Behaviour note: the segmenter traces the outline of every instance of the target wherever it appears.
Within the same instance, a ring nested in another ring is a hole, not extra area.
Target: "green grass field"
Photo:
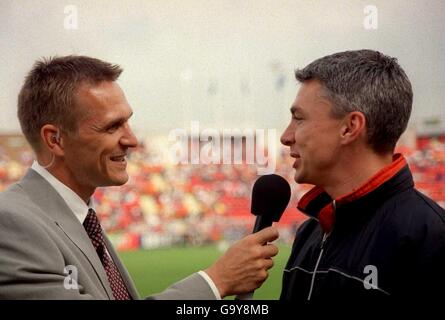
[[[171,284],[195,272],[206,268],[212,264],[222,253],[218,250],[216,246],[206,246],[202,247],[178,247],[162,249],[121,252],[120,255],[131,275],[141,296],[144,297],[162,291]],[[275,266],[269,273],[269,277],[262,287],[255,292],[254,299],[274,300],[279,298],[283,270],[290,253],[290,246],[280,246],[280,253],[274,258]]]

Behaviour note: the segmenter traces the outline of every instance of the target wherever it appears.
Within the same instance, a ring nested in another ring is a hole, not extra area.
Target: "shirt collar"
[[[56,191],[64,200],[81,224],[83,223],[88,213],[89,209],[94,207],[92,198],[90,198],[87,204],[72,190],[60,181],[47,170],[43,166],[39,165],[37,161],[34,161],[31,168],[43,177]]]

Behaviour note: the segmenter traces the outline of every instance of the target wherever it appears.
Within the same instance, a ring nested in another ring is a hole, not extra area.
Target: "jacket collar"
[[[41,208],[41,213],[54,222],[57,227],[61,229],[68,239],[73,242],[86,257],[94,269],[109,299],[113,299],[113,294],[107,276],[100,260],[85,230],[82,225],[67,205],[63,199],[51,185],[39,174],[33,170],[29,170],[19,183],[19,184],[37,206]]]
[[[369,205],[371,199],[374,204],[380,200],[387,198],[390,194],[404,190],[408,188],[413,187],[414,183],[405,158],[400,154],[394,154],[392,163],[378,172],[365,183],[353,192],[337,198],[333,199],[327,194],[323,188],[317,186],[313,188],[302,197],[299,202],[297,208],[304,213],[319,220],[321,226],[324,232],[331,233],[335,220],[335,212],[343,208],[356,205],[359,207],[365,201]]]
[[[21,182],[24,189],[29,191],[30,196],[34,199],[35,203],[41,207],[43,212],[55,222],[55,223],[76,246],[80,249],[90,262],[97,274],[110,299],[112,299],[113,295],[105,272],[103,272],[103,267],[82,224],[90,207],[94,209],[92,197],[89,201],[88,205],[76,194],[35,161],[32,168]],[[121,262],[110,241],[105,237],[107,249],[123,278],[128,291],[133,299],[139,299],[139,296],[132,280],[123,264]],[[42,183],[40,178],[44,178],[44,180],[48,184]],[[69,214],[70,211],[75,214]],[[35,180],[34,184],[31,182]]]

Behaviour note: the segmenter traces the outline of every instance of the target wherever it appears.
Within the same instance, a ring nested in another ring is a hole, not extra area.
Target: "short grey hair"
[[[413,96],[411,84],[407,76],[395,58],[387,56],[379,52],[371,50],[357,50],[337,53],[323,57],[312,62],[304,68],[295,71],[296,79],[302,83],[308,80],[315,79],[321,82],[323,89],[323,93],[333,104],[333,116],[342,117],[351,112],[356,111],[362,112],[366,118],[368,143],[376,152],[381,153],[393,152],[396,144],[401,135],[406,129],[412,108]]]

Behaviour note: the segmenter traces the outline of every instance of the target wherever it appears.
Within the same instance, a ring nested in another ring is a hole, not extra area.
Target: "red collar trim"
[[[393,162],[389,165],[378,172],[360,187],[350,193],[335,199],[335,202],[337,207],[354,201],[362,197],[376,189],[396,175],[401,169],[408,164],[402,154],[395,154],[393,157]],[[332,229],[335,220],[333,202],[330,202],[319,211],[318,216],[321,226],[326,233],[329,233]],[[301,198],[298,204],[298,209],[305,211],[311,202],[315,201],[318,196],[325,192],[323,188],[319,187],[314,187]]]
[[[305,210],[310,203],[311,202],[321,194],[324,192],[325,192],[323,188],[319,187],[316,186],[311,189],[305,194],[302,197],[299,201],[298,204],[298,208],[300,208],[303,210]]]

